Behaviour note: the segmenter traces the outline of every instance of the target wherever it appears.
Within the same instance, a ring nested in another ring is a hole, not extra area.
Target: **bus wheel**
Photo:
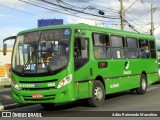
[[[55,105],[54,103],[41,103],[41,106],[45,108],[46,109],[52,109],[56,106]]]
[[[140,83],[140,87],[136,89],[137,94],[145,94],[147,89],[147,79],[145,75],[143,74],[142,73]]]
[[[101,81],[95,80],[93,84],[92,94],[92,98],[89,99],[88,102],[90,106],[92,106],[96,107],[100,106],[104,103],[105,99],[105,91],[104,86]]]

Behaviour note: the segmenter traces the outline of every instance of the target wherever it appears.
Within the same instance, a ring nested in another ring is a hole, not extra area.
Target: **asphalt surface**
[[[10,88],[1,88],[0,91],[0,104],[3,105],[13,104],[15,102],[12,100],[12,96]]]
[[[106,95],[106,99],[104,105],[100,107],[90,107],[83,101],[61,104],[57,104],[54,109],[48,110],[49,109],[45,109],[40,105],[38,104],[30,106],[18,108],[7,110],[7,112],[17,112],[22,113],[20,112],[40,113],[45,113],[45,116],[49,116],[47,117],[37,118],[40,120],[52,120],[54,116],[54,120],[59,120],[63,119],[70,120],[72,119],[81,120],[85,119],[90,120],[104,120],[108,119],[115,120],[134,120],[156,120],[160,118],[156,117],[106,117],[91,117],[93,114],[97,114],[99,110],[103,112],[108,111],[118,112],[125,111],[152,111],[158,111],[160,112],[160,83],[149,86],[147,90],[147,93],[143,95],[132,94],[128,91],[118,93],[109,95]],[[10,103],[14,103],[11,97],[11,93],[10,88],[0,89],[0,102],[4,104]],[[74,111],[78,111],[79,113],[77,117],[73,117]],[[85,113],[90,114],[89,117],[83,117],[83,114],[87,114]],[[11,118],[12,120],[23,119],[21,118]],[[34,118],[23,118],[28,120],[29,119],[36,119]],[[92,112],[87,112],[89,111],[94,111]],[[55,117],[55,115],[57,116],[59,117]]]
[[[159,84],[155,84],[148,87],[147,92],[146,94],[142,95],[132,94],[128,91],[123,92],[109,95],[106,95],[106,99],[104,105],[100,107],[89,107],[86,103],[85,101],[71,102],[73,103],[58,104],[51,110],[45,109],[40,105],[38,104],[26,107],[13,109],[10,111],[35,111],[40,112],[47,111],[160,111],[160,84],[158,83]],[[50,112],[48,113],[51,114]]]

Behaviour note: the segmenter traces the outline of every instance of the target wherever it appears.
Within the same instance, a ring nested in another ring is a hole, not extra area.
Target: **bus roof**
[[[151,35],[147,34],[143,34],[139,33],[126,31],[124,29],[124,31],[116,29],[102,27],[89,25],[88,24],[80,23],[78,24],[71,24],[61,25],[49,26],[37,28],[27,30],[19,32],[18,34],[20,34],[24,33],[37,31],[42,30],[48,30],[62,28],[72,28],[81,29],[85,29],[90,30],[94,32],[94,31],[97,32],[108,33],[108,34],[112,33],[112,34],[125,36],[127,35],[131,36],[135,37],[134,36],[138,37],[151,39],[155,39],[155,37]]]

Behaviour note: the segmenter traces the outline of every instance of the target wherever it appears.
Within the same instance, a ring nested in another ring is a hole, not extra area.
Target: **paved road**
[[[97,107],[90,107],[84,102],[77,102],[58,105],[51,111],[160,111],[160,84],[155,84],[153,85],[148,87],[147,93],[144,95],[130,94],[129,91],[121,92],[123,93],[118,93],[106,96],[106,100],[104,105],[100,107],[96,108]],[[20,108],[14,109],[11,111],[38,111],[36,112],[49,111],[45,109],[38,104],[32,106]]]
[[[11,111],[14,112],[25,112],[27,111],[31,113],[36,112],[44,112],[49,116],[56,114],[56,111],[60,112],[59,116],[67,116],[65,117],[53,117],[55,118],[49,117],[41,118],[41,120],[59,120],[63,119],[72,120],[72,119],[81,120],[87,119],[88,120],[107,120],[105,119],[120,120],[144,120],[159,120],[159,118],[153,117],[129,117],[131,118],[125,117],[106,117],[108,118],[102,117],[86,117],[88,118],[80,117],[67,117],[70,116],[72,113],[73,112],[67,113],[69,111],[83,111],[81,112],[92,111],[160,111],[160,84],[155,84],[151,86],[148,89],[147,93],[144,95],[142,95],[130,94],[128,91],[120,93],[109,95],[106,96],[106,100],[104,105],[101,107],[96,107],[98,108],[93,107],[89,107],[83,102],[77,102],[60,105],[58,105],[52,110],[47,110],[40,106],[39,104],[31,106],[9,110],[7,112]],[[26,118],[27,120],[31,119],[32,120],[36,118]],[[17,120],[17,118],[10,118],[13,120]],[[80,112],[80,115],[82,116],[84,115]],[[63,111],[63,113],[61,112],[59,111]],[[37,119],[40,120],[40,118]]]
[[[1,88],[0,91],[0,105],[3,104],[1,105],[13,104],[14,103],[12,99],[12,96],[10,88]]]

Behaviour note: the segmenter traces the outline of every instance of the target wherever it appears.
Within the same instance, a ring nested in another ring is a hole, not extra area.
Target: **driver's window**
[[[76,40],[75,38],[74,51],[74,58],[77,59],[88,59],[88,53],[89,55],[88,50],[88,39],[84,38],[77,38]]]
[[[85,38],[77,38],[75,39],[74,48],[74,52],[75,66],[75,70],[76,70],[82,67],[87,63],[89,59],[88,60],[89,56],[89,40]]]

